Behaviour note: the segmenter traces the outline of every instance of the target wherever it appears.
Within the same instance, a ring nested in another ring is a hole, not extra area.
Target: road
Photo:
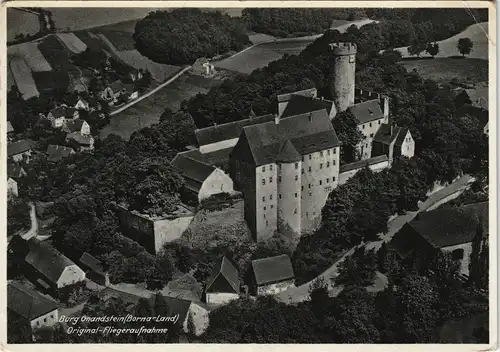
[[[316,278],[300,286],[291,288],[278,294],[276,298],[285,303],[298,303],[309,299],[309,291],[311,286],[317,279],[322,278],[328,286],[330,292],[330,296],[335,296],[341,292],[343,288],[342,286],[335,286],[333,280],[338,274],[338,269],[339,265],[345,258],[353,253],[356,248],[363,247],[369,250],[372,249],[378,250],[383,243],[390,241],[395,234],[401,229],[404,224],[410,221],[420,212],[426,211],[432,208],[437,204],[441,204],[454,198],[461,194],[470,184],[474,180],[470,175],[465,175],[449,185],[432,194],[423,202],[419,203],[419,210],[407,212],[406,214],[398,216],[388,222],[388,232],[384,234],[379,234],[380,240],[363,243],[358,246],[351,249],[340,258],[324,272]]]

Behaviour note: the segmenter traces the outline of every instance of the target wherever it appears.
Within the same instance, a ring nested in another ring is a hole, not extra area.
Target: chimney
[[[278,125],[280,121],[280,115],[276,114],[275,114],[274,118],[275,120],[275,124]]]
[[[382,97],[383,103],[383,110],[384,118],[386,123],[388,122],[389,112],[389,97],[385,96]]]

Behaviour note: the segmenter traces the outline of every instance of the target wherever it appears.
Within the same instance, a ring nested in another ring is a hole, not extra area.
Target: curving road
[[[289,304],[301,302],[309,299],[309,291],[311,286],[318,278],[322,278],[330,290],[330,296],[337,296],[342,290],[343,286],[335,286],[333,280],[338,274],[338,269],[339,265],[345,258],[353,253],[356,248],[360,247],[364,247],[369,250],[372,249],[378,250],[383,242],[389,242],[392,238],[402,227],[406,223],[410,221],[420,212],[431,210],[435,207],[459,196],[463,191],[469,187],[474,178],[468,175],[464,175],[449,185],[432,194],[423,202],[419,203],[419,210],[407,212],[406,214],[398,216],[388,222],[388,232],[384,234],[379,234],[380,240],[363,243],[358,246],[351,249],[335,262],[324,272],[316,278],[300,286],[291,288],[277,295],[276,299]]]

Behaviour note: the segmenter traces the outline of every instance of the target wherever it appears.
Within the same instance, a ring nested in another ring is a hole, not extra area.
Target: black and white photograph
[[[497,345],[496,248],[496,10],[493,2],[442,2],[442,8],[422,1],[400,7],[386,7],[383,2],[323,2],[292,7],[280,2],[247,6],[244,2],[177,6],[157,2],[150,8],[145,1],[108,3],[88,2],[11,2],[0,5],[4,15],[2,69],[3,138],[7,241],[5,245],[6,351],[24,344],[120,344],[174,344],[469,344],[485,350]]]

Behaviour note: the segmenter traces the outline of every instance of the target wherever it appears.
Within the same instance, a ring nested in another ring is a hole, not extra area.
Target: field
[[[64,44],[69,50],[76,54],[78,54],[86,50],[87,47],[85,43],[80,40],[74,33],[59,33],[55,35],[64,43]]]
[[[12,57],[13,56],[24,58],[27,64],[32,71],[38,71],[36,72],[45,71],[50,71],[53,69],[49,63],[39,50],[37,42],[28,42],[21,44],[13,45],[8,47],[8,55]]]
[[[441,83],[445,83],[449,82],[456,77],[471,83],[475,83],[479,82],[488,81],[488,61],[480,59],[460,58],[442,58],[440,59],[414,60],[403,61],[399,62],[410,72],[414,69],[425,79],[431,79]]]
[[[182,101],[191,97],[199,93],[205,93],[213,86],[220,83],[221,81],[188,74],[184,74],[176,80],[156,93],[112,117],[110,124],[105,127],[101,131],[101,138],[105,138],[108,134],[115,134],[120,136],[125,139],[129,138],[131,134],[137,130],[158,122],[160,116],[166,107],[170,108],[174,111],[178,110]]]
[[[127,64],[135,68],[140,68],[148,70],[150,72],[153,79],[158,82],[163,82],[176,73],[179,72],[182,68],[178,66],[162,64],[156,63],[140,54],[137,50],[130,50],[128,51],[119,51],[119,57]]]
[[[488,22],[482,22],[484,23],[475,24],[469,27],[462,32],[454,36],[438,42],[440,51],[436,56],[438,58],[461,55],[456,47],[457,43],[460,38],[467,37],[471,39],[473,43],[473,48],[471,53],[466,57],[471,58],[488,60]],[[402,47],[400,48],[394,49],[400,51],[403,57],[409,57],[407,47]],[[430,55],[424,52],[419,56],[423,57],[430,56]]]
[[[40,29],[40,24],[38,18],[38,16],[32,13],[20,10],[13,8],[7,8],[7,41],[11,41],[15,39],[15,36],[19,34],[30,35],[36,34]]]
[[[15,57],[10,60],[9,65],[15,82],[19,90],[22,95],[23,99],[27,100],[31,98],[39,95],[38,89],[31,73],[31,71],[25,60],[23,58]]]

